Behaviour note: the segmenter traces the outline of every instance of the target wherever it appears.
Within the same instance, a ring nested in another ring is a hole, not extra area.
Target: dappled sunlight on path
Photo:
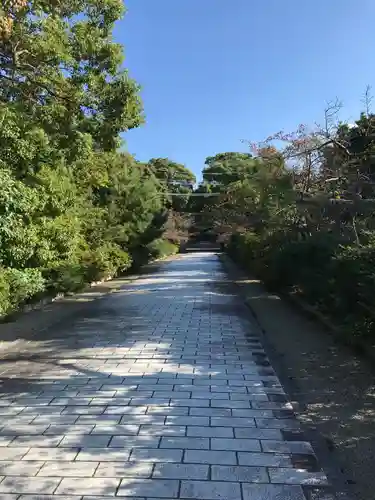
[[[36,495],[41,498],[53,495],[74,498],[115,495],[130,498],[159,498],[247,500],[302,500],[331,499],[326,489],[327,479],[320,469],[310,443],[298,439],[299,427],[291,406],[265,353],[245,307],[233,291],[216,255],[209,252],[194,252],[160,265],[157,271],[144,274],[101,301],[94,303],[89,315],[78,318],[69,326],[50,335],[34,336],[32,350],[28,351],[26,342],[15,352],[7,353],[2,361],[0,407],[0,495]]]

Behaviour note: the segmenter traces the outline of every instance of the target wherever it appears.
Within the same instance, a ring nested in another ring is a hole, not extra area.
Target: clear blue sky
[[[185,164],[198,175],[206,157],[220,152],[246,150],[240,139],[259,140],[281,129],[292,130],[300,123],[311,123],[321,119],[325,104],[329,100],[338,97],[344,102],[343,118],[353,121],[360,109],[363,93],[367,84],[375,86],[374,43],[375,0],[126,0],[127,16],[116,26],[115,39],[125,45],[126,65],[131,75],[141,84],[146,116],[146,125],[125,135],[127,147],[140,161],[154,157],[167,157]]]

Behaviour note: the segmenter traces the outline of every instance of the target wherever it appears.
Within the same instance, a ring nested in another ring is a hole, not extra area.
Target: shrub
[[[20,270],[18,269],[8,268],[4,270],[5,279],[8,283],[9,291],[9,306],[10,310],[15,311],[21,305],[39,293],[43,292],[45,289],[45,280],[40,269],[24,269]]]
[[[65,262],[57,265],[45,271],[44,275],[47,281],[47,287],[49,291],[54,292],[66,293],[71,292],[78,292],[83,288],[86,282],[87,267],[84,264],[70,263]]]
[[[232,235],[227,250],[231,257],[244,268],[256,273],[271,288],[297,292],[309,302],[313,304],[343,327],[350,337],[375,335],[375,245],[371,237],[366,246],[350,245],[341,245],[338,239],[327,233],[317,233],[306,239],[291,239],[286,232],[278,231],[261,238],[252,232]]]
[[[119,273],[123,272],[131,267],[132,261],[131,256],[117,245],[110,243],[106,243],[85,255],[84,260],[87,269],[86,274],[87,281],[91,282],[109,278],[114,276]]]
[[[229,240],[227,247],[228,252],[234,260],[244,268],[254,273],[256,260],[259,256],[261,245],[261,241],[260,236],[253,232],[249,232],[243,233],[234,233]]]
[[[150,257],[155,259],[164,257],[178,253],[178,246],[174,244],[167,240],[160,239],[156,239],[151,243],[147,245]]]
[[[288,242],[277,242],[277,245],[273,245],[271,240],[267,245],[268,251],[265,258],[267,266],[267,281],[277,287],[285,288],[296,287],[302,293],[307,296],[313,301],[318,301],[322,295],[327,295],[327,281],[326,277],[330,275],[332,271],[332,264],[333,258],[337,249],[337,243],[326,235],[317,234],[305,240],[297,240]]]
[[[375,334],[375,271],[374,267],[375,257],[375,245],[372,244],[362,247],[357,246],[341,247],[337,253],[334,262],[334,267],[331,279],[334,282],[335,288],[334,300],[331,306],[335,317],[343,321],[355,336],[367,336]]]
[[[0,317],[3,317],[9,311],[10,307],[9,287],[9,283],[7,279],[6,273],[4,269],[0,268]]]

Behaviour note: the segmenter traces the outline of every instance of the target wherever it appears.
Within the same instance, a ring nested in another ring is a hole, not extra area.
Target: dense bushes
[[[178,253],[178,246],[166,240],[161,239],[157,239],[148,245],[149,253],[150,251],[150,256],[154,259],[162,258],[171,255]]]
[[[365,246],[351,245],[340,245],[331,235],[318,233],[304,240],[289,240],[284,233],[279,234],[275,233],[263,239],[253,233],[233,234],[227,248],[232,258],[248,271],[256,274],[272,288],[295,293],[315,306],[326,315],[330,317],[346,331],[349,339],[372,337],[375,335],[375,254],[375,245],[370,242]]]
[[[20,304],[22,304],[32,297],[44,291],[45,287],[45,281],[40,270],[36,269],[25,269],[21,270],[12,268],[0,268],[0,316],[16,311]]]

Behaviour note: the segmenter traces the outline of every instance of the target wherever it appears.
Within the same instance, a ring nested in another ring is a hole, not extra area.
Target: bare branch
[[[366,88],[362,101],[362,102],[364,105],[367,118],[369,118],[371,114],[371,106],[373,98],[373,97],[371,93],[371,86],[367,84]]]

